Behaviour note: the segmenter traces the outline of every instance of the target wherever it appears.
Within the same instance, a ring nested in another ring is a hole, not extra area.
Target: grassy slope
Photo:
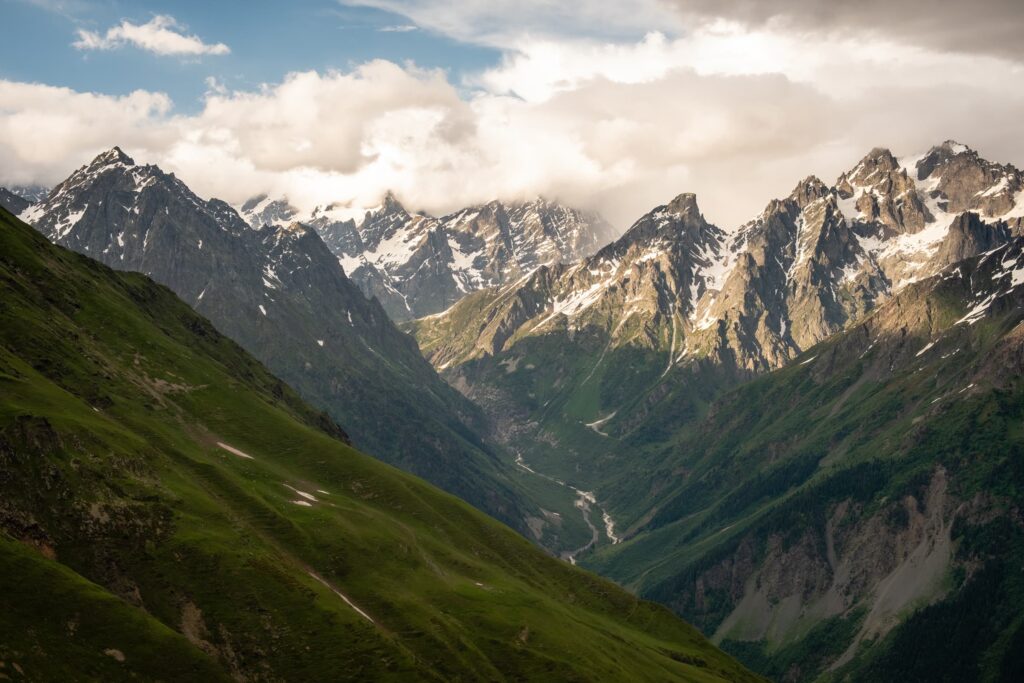
[[[52,246],[26,226],[0,211],[0,519],[3,525],[0,558],[5,592],[17,584],[20,599],[0,616],[3,656],[35,679],[110,677],[120,667],[167,680],[214,679],[216,671],[255,679],[318,680],[365,679],[746,680],[752,677],[663,608],[634,598],[609,582],[551,559],[506,528],[445,493],[350,449],[325,419],[166,290],[141,276],[115,273],[85,258]],[[364,619],[334,592],[339,590],[374,619]],[[253,457],[241,458],[215,445],[224,442]],[[307,501],[289,486],[316,497],[308,508],[292,501]],[[34,598],[58,593],[60,601]]]

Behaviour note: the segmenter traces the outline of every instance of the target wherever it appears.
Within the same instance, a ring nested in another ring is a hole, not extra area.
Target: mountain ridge
[[[615,234],[611,226],[595,214],[566,207],[541,197],[524,201],[505,202],[497,200],[452,212],[441,217],[409,212],[392,192],[386,194],[379,207],[366,211],[361,220],[341,216],[331,207],[318,207],[304,217],[284,199],[272,200],[263,195],[243,203],[242,213],[254,228],[264,223],[283,220],[299,220],[316,228],[341,262],[347,274],[367,293],[378,298],[396,321],[442,312],[468,293],[514,279],[541,265],[572,261],[599,248]]]
[[[515,283],[470,294],[446,312],[408,323],[425,354],[451,384],[486,410],[492,435],[538,471],[593,494],[621,531],[644,513],[613,493],[617,478],[629,469],[628,449],[665,438],[670,427],[699,417],[719,393],[791,363],[801,352],[854,324],[910,284],[941,271],[947,265],[995,247],[1021,233],[1024,213],[1019,172],[1011,166],[989,163],[964,146],[947,141],[921,156],[900,161],[885,149],[874,149],[830,186],[812,176],[801,181],[788,196],[770,201],[759,215],[729,233],[707,222],[692,195],[684,195],[643,215],[621,238],[581,262],[540,268]],[[614,544],[612,537],[601,535],[600,544]]]

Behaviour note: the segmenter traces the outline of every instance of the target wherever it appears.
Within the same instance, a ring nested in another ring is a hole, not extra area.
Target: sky
[[[493,199],[516,200],[540,195],[599,212],[621,228],[681,192],[695,192],[706,218],[729,230],[752,217],[811,173],[831,182],[874,147],[888,147],[898,155],[917,154],[947,139],[957,139],[990,159],[1024,166],[1024,4],[1018,0],[875,0],[628,0],[566,3],[559,0],[234,0],[202,1],[0,0],[0,23],[7,29],[0,45],[0,184],[55,184],[100,152],[117,144],[141,163],[154,163],[175,173],[200,194],[239,204],[256,193],[285,196],[303,211],[330,202],[358,214],[391,189],[408,208],[438,214]]]

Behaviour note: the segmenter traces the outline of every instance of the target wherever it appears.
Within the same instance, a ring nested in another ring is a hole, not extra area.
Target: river
[[[609,541],[613,544],[617,544],[621,540],[615,533],[615,522],[608,512],[599,506],[593,493],[578,489],[552,476],[536,471],[523,460],[521,454],[516,452],[515,464],[523,470],[557,484],[574,492],[576,496],[574,506],[581,511],[582,518],[591,532],[591,540],[583,546],[574,550],[561,552],[560,557],[575,565],[577,556],[595,546],[600,538],[600,531],[590,518],[591,505],[600,510],[605,534]]]

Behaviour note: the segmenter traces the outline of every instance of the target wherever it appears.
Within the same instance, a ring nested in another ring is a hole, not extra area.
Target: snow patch
[[[997,296],[997,294],[992,294],[981,302],[977,304],[963,317],[954,324],[959,325],[966,322],[968,325],[972,325],[984,317],[984,315]]]
[[[298,489],[287,484],[282,484],[284,486],[303,498],[309,501],[314,502],[319,502],[317,498],[313,495],[307,492]]]
[[[597,420],[591,423],[587,423],[584,425],[597,433],[606,437],[610,436],[599,428],[616,416],[617,411],[615,411],[605,417]]]
[[[76,212],[71,212],[57,223],[55,227],[55,240],[61,239],[68,235],[83,217],[87,207],[84,207]]]
[[[240,450],[222,442],[217,442],[217,446],[239,457],[251,460],[256,460],[252,456]]]

